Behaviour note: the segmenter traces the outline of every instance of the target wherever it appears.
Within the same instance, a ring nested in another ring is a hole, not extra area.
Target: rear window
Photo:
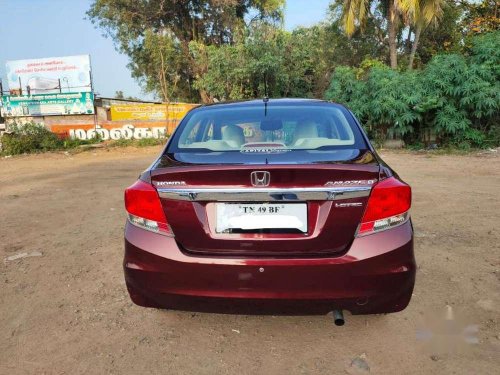
[[[167,154],[197,154],[212,155],[217,159],[223,154],[226,159],[231,155],[240,162],[245,162],[245,155],[265,155],[288,154],[286,159],[290,159],[294,156],[308,159],[305,154],[311,155],[325,153],[318,158],[324,160],[334,160],[341,160],[347,156],[336,157],[332,154],[342,150],[345,156],[347,150],[356,151],[367,148],[365,141],[351,115],[345,108],[333,104],[289,105],[268,104],[267,106],[263,104],[247,106],[241,105],[201,108],[190,112],[180,125],[168,147]]]

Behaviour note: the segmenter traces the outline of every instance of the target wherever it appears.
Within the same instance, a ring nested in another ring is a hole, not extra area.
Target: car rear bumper
[[[404,309],[410,301],[414,285],[416,268],[413,250],[413,231],[410,221],[401,226],[379,233],[355,239],[348,252],[340,257],[303,259],[245,259],[206,257],[196,257],[184,254],[179,248],[174,238],[148,232],[127,223],[125,231],[125,250],[124,267],[126,284],[132,300],[138,305],[195,311],[295,314],[327,313],[335,309],[345,309],[354,314],[381,313],[395,312]]]

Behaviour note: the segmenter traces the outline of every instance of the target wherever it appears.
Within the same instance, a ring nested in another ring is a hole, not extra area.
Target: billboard
[[[91,92],[78,92],[74,93],[64,93],[23,96],[2,96],[2,116],[7,117],[32,116],[64,115],[85,114],[94,114],[94,94]]]
[[[112,121],[117,121],[140,120],[144,121],[173,120],[181,120],[189,110],[198,104],[179,103],[161,104],[143,104],[139,103],[137,104],[129,104],[111,105],[110,112]]]
[[[90,55],[79,55],[73,56],[6,61],[6,72],[9,89],[12,93],[17,93],[28,94],[28,87],[30,94],[68,93],[81,92],[92,92]]]

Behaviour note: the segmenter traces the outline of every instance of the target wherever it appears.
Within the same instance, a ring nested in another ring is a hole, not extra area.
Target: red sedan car
[[[128,219],[126,224],[124,269],[127,288],[133,302],[141,306],[200,311],[299,314],[327,313],[333,311],[337,324],[344,324],[342,309],[357,314],[397,312],[405,308],[411,299],[416,268],[413,250],[413,231],[410,218],[411,190],[377,155],[354,115],[342,105],[316,100],[288,99],[266,99],[201,106],[190,111],[181,122],[158,159],[124,192]]]

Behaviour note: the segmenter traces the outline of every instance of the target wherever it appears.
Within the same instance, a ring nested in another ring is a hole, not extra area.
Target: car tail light
[[[411,188],[406,184],[393,177],[378,182],[373,188],[370,196],[367,205],[364,215],[358,229],[357,235],[360,236],[386,230],[404,223],[408,220],[411,203]]]
[[[158,233],[172,236],[173,234],[168,224],[156,189],[151,185],[143,181],[139,180],[125,190],[125,206],[128,213],[128,220],[134,225],[147,230]]]

